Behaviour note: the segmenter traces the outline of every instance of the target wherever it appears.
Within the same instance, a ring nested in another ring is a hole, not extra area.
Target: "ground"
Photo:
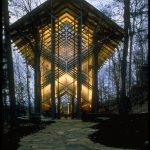
[[[105,146],[101,144],[92,142],[88,137],[88,135],[93,133],[97,130],[95,129],[90,128],[91,126],[96,125],[96,123],[88,122],[83,122],[80,120],[60,119],[62,120],[56,120],[56,123],[49,125],[44,129],[30,135],[21,138],[19,143],[20,147],[19,146],[18,150],[124,150],[120,148],[114,148]]]

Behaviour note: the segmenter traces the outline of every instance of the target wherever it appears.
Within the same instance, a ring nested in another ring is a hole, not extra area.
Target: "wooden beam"
[[[51,22],[52,26],[51,31],[51,81],[50,79],[51,83],[51,97],[52,111],[52,118],[55,119],[56,115],[56,110],[55,95],[55,19],[51,17]]]
[[[35,98],[35,102],[34,100],[35,106],[35,113],[41,113],[41,77],[40,62],[40,57],[41,53],[40,46],[40,36],[37,28],[34,28],[34,30],[33,35],[36,42],[35,41],[34,50],[34,67],[35,71],[34,76],[34,82]]]
[[[99,47],[97,44],[97,41],[94,37],[93,40],[93,53],[94,51],[93,56],[93,84],[92,99],[92,112],[97,113],[99,108],[99,104],[98,93],[98,53],[100,48]]]
[[[82,91],[81,86],[82,88],[81,83],[81,78],[82,80],[81,74],[82,68],[81,70],[81,66],[82,60],[81,59],[82,43],[82,12],[81,14],[81,18],[78,23],[78,47],[77,52],[78,50],[77,55],[78,59],[77,60],[77,101],[76,112],[77,116],[76,116],[79,120],[81,117],[81,89]]]

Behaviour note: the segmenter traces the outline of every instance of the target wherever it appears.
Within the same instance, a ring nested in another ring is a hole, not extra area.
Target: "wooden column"
[[[77,103],[76,110],[77,118],[80,119],[81,117],[81,85],[82,87],[81,82],[81,74],[82,76],[81,71],[81,61],[82,63],[81,57],[82,43],[82,17],[81,15],[81,20],[79,20],[78,27],[78,43],[77,56],[78,60],[77,61]]]
[[[59,30],[60,32],[59,25],[59,20],[57,24],[58,26],[58,31],[57,29],[58,35],[57,39],[58,41],[58,52],[57,50],[58,54],[58,65],[59,63],[58,68],[58,87],[57,91],[58,99],[58,107],[57,108],[58,112],[57,110],[58,115],[58,119],[60,119],[61,115],[60,114],[60,97],[59,84],[59,67],[60,63],[59,56],[60,58],[59,51],[59,46],[60,48],[59,41],[59,37],[60,39],[59,34]]]
[[[35,106],[35,113],[41,113],[41,77],[40,62],[40,57],[41,53],[40,44],[40,37],[38,29],[34,29],[34,34],[33,32],[35,41],[34,50],[34,66],[35,70],[34,75],[34,82],[35,98],[35,102],[34,100]]]
[[[56,110],[55,95],[55,22],[54,17],[53,19],[51,15],[51,97],[52,111],[52,118],[55,119],[56,115]]]
[[[95,38],[93,38],[93,52],[94,50],[93,59],[93,84],[92,99],[92,112],[97,113],[99,108],[99,104],[98,93],[98,52],[100,47],[97,45],[96,45],[97,43]]]
[[[74,119],[74,92],[71,98],[72,99],[71,102],[72,107],[71,110],[71,118]]]
[[[73,56],[74,54],[73,59],[74,59],[73,68],[73,94],[71,98],[72,99],[71,103],[72,101],[72,107],[71,112],[72,110],[71,114],[71,118],[74,119],[74,106],[75,92],[76,92],[75,87],[75,62],[76,52],[75,54],[76,46],[76,36],[75,38],[76,30],[76,23],[74,19],[74,44],[73,42],[74,46],[74,51]]]

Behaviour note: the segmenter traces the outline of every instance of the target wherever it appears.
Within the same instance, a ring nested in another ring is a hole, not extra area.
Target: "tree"
[[[120,107],[119,109],[120,113],[127,113],[128,111],[128,103],[126,97],[126,77],[127,71],[126,73],[127,69],[127,58],[129,42],[129,33],[130,17],[130,0],[124,0],[124,32],[125,30],[124,39],[123,55],[123,56],[121,64],[121,79],[122,83],[121,92]]]
[[[130,98],[130,93],[132,81],[130,80],[132,79],[131,75],[132,69],[132,64],[131,66],[132,62],[132,58],[133,44],[133,38],[135,30],[135,19],[136,19],[134,15],[132,18],[131,13],[130,11],[130,19],[129,32],[130,38],[130,42],[129,46],[130,44],[129,53],[129,96]],[[137,0],[135,3],[135,10],[131,4],[131,10],[132,12],[136,12],[137,4]]]
[[[41,4],[41,1],[39,0],[9,0],[9,8],[11,16],[15,18],[13,19],[18,19],[26,14],[30,12],[39,5]]]
[[[97,8],[108,16],[118,24],[123,27],[124,26],[125,31],[125,35],[124,42],[120,44],[111,58],[111,76],[112,80],[111,80],[115,86],[111,87],[111,95],[113,98],[113,91],[115,91],[116,98],[122,100],[124,95],[125,99],[122,101],[120,101],[120,108],[122,112],[126,112],[129,111],[128,106],[127,108],[128,103],[125,96],[129,96],[131,101],[133,97],[130,97],[130,93],[132,96],[132,89],[135,85],[140,86],[143,81],[141,79],[141,68],[145,67],[145,64],[149,63],[148,62],[148,6],[148,1],[146,0],[140,1],[142,0],[131,0],[127,2],[126,0],[114,0],[110,3],[105,4],[104,5],[103,0],[98,3],[95,4],[95,7],[97,4]],[[101,84],[98,86],[100,87],[99,91],[101,95],[105,95],[104,92],[102,93],[103,87],[107,87],[107,78],[109,70],[107,72],[108,63],[107,63],[100,69],[102,70],[100,74]],[[106,77],[102,78],[103,74],[103,70],[105,70],[106,71],[105,76]],[[105,97],[101,96],[102,100],[104,101]],[[94,4],[95,0],[90,2]],[[104,86],[101,86],[103,82]],[[120,79],[121,76],[121,81]]]
[[[26,62],[25,60],[26,66],[26,72],[27,86],[27,91],[28,105],[28,109],[29,111],[28,110],[29,114],[29,120],[31,117],[31,102],[30,89],[30,73],[28,64],[27,59],[27,54],[26,56]],[[27,49],[25,50],[27,51]],[[27,53],[28,52],[26,52],[26,53]]]
[[[34,42],[31,42],[29,43],[34,52],[34,64],[35,68],[34,79],[35,93],[34,91],[35,99],[35,112],[39,113],[40,112],[42,111],[40,109],[41,105],[41,80],[40,63],[40,53],[41,49],[40,44],[40,37],[38,29],[34,25],[34,21],[31,28],[32,28],[33,33],[32,33],[34,40]],[[10,6],[11,14],[16,17],[17,17],[17,19],[22,16],[28,13],[29,13],[36,7],[41,3],[40,0],[11,0],[10,2]],[[29,81],[27,77],[27,85],[29,89]],[[28,90],[28,97],[30,100],[29,92]],[[30,17],[31,21],[33,19],[31,15]],[[26,64],[27,69],[28,71],[28,68]],[[30,106],[30,101],[29,104]],[[30,108],[29,111],[30,113]],[[18,14],[19,12],[19,16]]]
[[[6,50],[7,61],[8,73],[9,89],[10,106],[10,120],[11,128],[13,128],[16,124],[16,119],[17,121],[16,114],[16,104],[15,93],[14,76],[13,63],[11,47],[10,35],[9,24],[9,19],[8,4],[8,0],[3,0],[3,10],[4,26],[4,47]]]
[[[121,83],[120,85],[121,80],[120,82],[121,75],[120,71],[121,73],[121,61],[119,48],[117,48],[117,53],[111,57],[112,63],[111,71],[112,73],[113,82],[115,86],[116,92],[116,97],[118,101],[120,97],[120,87]]]

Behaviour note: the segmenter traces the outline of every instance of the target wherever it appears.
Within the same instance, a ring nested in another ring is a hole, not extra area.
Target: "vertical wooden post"
[[[77,57],[78,58],[77,62],[78,60],[77,65],[77,104],[76,108],[77,118],[80,119],[81,117],[81,85],[82,87],[81,82],[81,74],[82,76],[81,71],[81,61],[82,63],[81,57],[82,43],[82,12],[81,14],[81,20],[79,20],[78,25],[78,42]]]
[[[37,28],[34,29],[34,34],[33,32],[35,41],[34,50],[34,66],[35,70],[34,77],[34,82],[35,98],[35,113],[41,113],[41,77],[40,62],[40,57],[41,53],[40,44],[40,37],[39,32]]]
[[[58,106],[57,111],[58,109],[57,113],[58,111],[58,119],[60,119],[60,95],[58,93]]]
[[[89,90],[90,82],[90,78],[89,74],[90,74],[89,61],[90,56],[89,51],[90,48],[89,37],[90,39],[89,34],[89,27],[88,30],[88,68],[87,66],[88,72],[87,71],[88,75],[88,82],[87,80],[88,84],[88,99],[90,99],[89,96]]]
[[[72,105],[71,114],[71,118],[74,119],[74,91],[73,94],[71,98],[72,98],[71,102],[73,103],[70,105]]]
[[[60,58],[59,51],[59,45],[60,47],[59,42],[59,19],[58,22],[58,27],[57,31],[58,35],[57,39],[58,41],[58,52],[57,50],[58,54],[58,87],[57,92],[58,100],[57,111],[58,115],[58,119],[60,119],[60,99],[59,86],[59,67],[60,63],[59,56]]]
[[[96,45],[96,40],[94,36],[93,41],[93,52],[94,50],[93,57],[93,84],[92,99],[92,112],[97,113],[99,108],[99,104],[98,93],[98,54],[99,46]]]
[[[53,19],[51,14],[51,97],[52,111],[52,118],[55,119],[56,115],[56,110],[55,95],[55,22],[54,17]]]
[[[75,47],[76,43],[76,37],[75,39],[76,28],[76,23],[74,19],[74,55],[73,53],[74,56],[73,57],[74,61],[73,68],[74,66],[73,71],[73,94],[71,98],[72,98],[72,102],[71,100],[72,104],[72,108],[71,112],[72,110],[71,115],[72,113],[71,118],[74,119],[74,106],[75,92],[75,59],[76,53],[75,55],[76,45]]]

